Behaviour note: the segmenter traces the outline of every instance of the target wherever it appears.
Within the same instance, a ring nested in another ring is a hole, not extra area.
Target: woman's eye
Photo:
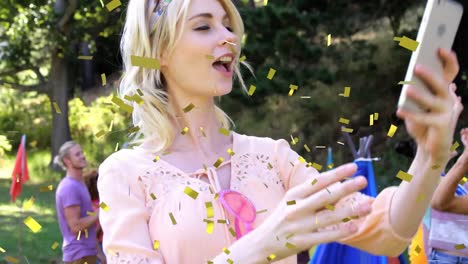
[[[194,29],[198,31],[199,31],[211,29],[210,28],[209,26],[202,26]]]

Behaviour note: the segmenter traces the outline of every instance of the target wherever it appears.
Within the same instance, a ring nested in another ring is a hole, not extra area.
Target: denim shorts
[[[428,259],[428,263],[431,264],[468,264],[468,257],[464,257],[452,255],[442,252],[433,249]]]

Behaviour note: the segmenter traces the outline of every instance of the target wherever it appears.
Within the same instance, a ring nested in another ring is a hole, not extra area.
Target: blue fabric
[[[310,264],[320,264],[324,263],[331,264],[353,264],[357,263],[362,264],[388,264],[387,256],[377,256],[346,245],[334,242],[334,243],[321,244],[317,246],[317,248],[309,263]],[[366,188],[360,191],[368,196],[377,197],[377,191],[373,167],[371,160],[356,160],[355,162],[358,166],[358,171],[352,176],[355,177],[360,175],[367,178],[368,184]],[[406,263],[404,257],[400,255],[400,263]]]

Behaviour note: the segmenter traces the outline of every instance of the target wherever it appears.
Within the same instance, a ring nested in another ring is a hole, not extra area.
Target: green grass
[[[47,166],[50,159],[50,154],[44,151],[28,153],[28,164],[30,180],[22,185],[22,191],[15,203],[12,202],[9,194],[11,183],[11,173],[13,169],[14,161],[14,157],[4,157],[0,171],[0,216],[0,247],[4,249],[5,253],[0,253],[0,263],[10,263],[5,259],[8,257],[16,258],[21,263],[60,263],[61,257],[61,247],[62,239],[56,217],[55,206],[55,190],[57,185],[61,178],[61,174],[50,170]],[[34,233],[23,223],[24,219],[29,216],[33,217],[42,227],[38,233]],[[26,210],[22,210],[22,206],[23,202],[29,200],[32,196],[35,200],[32,207]],[[40,188],[48,185],[53,185],[53,190],[48,192],[41,192]],[[50,248],[56,240],[60,245],[54,250]]]

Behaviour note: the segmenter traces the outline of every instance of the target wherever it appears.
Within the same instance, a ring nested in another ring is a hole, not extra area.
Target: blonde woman
[[[243,25],[240,15],[230,0],[173,0],[169,2],[149,0],[130,0],[121,45],[125,74],[120,87],[121,96],[143,94],[144,104],[134,103],[133,120],[135,125],[140,127],[140,145],[131,149],[123,149],[107,158],[100,167],[98,187],[105,210],[101,210],[100,219],[104,233],[104,247],[109,263],[212,263],[296,263],[296,254],[316,244],[337,241],[380,255],[397,256],[406,248],[417,229],[438,182],[440,173],[448,159],[454,131],[448,124],[459,119],[452,110],[453,100],[449,95],[447,88],[458,72],[457,57],[449,51],[440,51],[440,57],[444,63],[445,80],[436,80],[422,67],[417,70],[418,75],[435,93],[416,94],[411,89],[408,94],[421,106],[432,110],[428,113],[397,112],[405,120],[408,131],[418,143],[417,154],[408,172],[414,176],[411,181],[384,190],[375,199],[356,193],[367,184],[362,177],[340,182],[357,171],[354,164],[343,165],[332,171],[320,173],[300,160],[299,155],[291,149],[287,141],[243,135],[229,131],[230,120],[223,111],[216,106],[214,98],[228,94],[232,90],[233,74],[237,77],[245,90],[239,71],[240,39],[243,34]],[[132,56],[159,59],[160,69],[149,69],[132,65]],[[223,128],[229,133],[219,133]]]

